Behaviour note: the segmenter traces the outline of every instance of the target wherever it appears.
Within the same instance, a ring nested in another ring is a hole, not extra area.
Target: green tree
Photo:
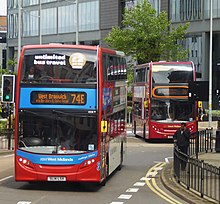
[[[15,57],[12,59],[8,59],[7,62],[7,66],[10,67],[14,70],[14,69],[17,64],[17,58]]]
[[[186,30],[190,24],[188,23],[179,25],[178,27],[174,27],[170,30],[171,21],[168,21],[167,13],[163,11],[157,15],[156,10],[152,8],[151,4],[145,0],[143,2],[138,4],[130,9],[125,9],[124,16],[122,23],[123,28],[117,27],[113,27],[111,31],[107,36],[105,40],[110,47],[119,50],[124,51],[126,55],[131,55],[133,60],[137,60],[138,63],[146,63],[152,61],[167,60],[165,61],[176,60],[181,60],[186,59],[189,50],[185,50],[182,45],[177,43],[185,38]]]

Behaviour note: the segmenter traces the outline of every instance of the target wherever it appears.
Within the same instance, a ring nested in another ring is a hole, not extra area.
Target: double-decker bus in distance
[[[126,145],[126,117],[127,69],[125,55],[121,52],[95,46],[71,45],[50,44],[46,45],[28,45],[23,47],[19,64],[16,94],[15,144],[15,180],[32,182],[37,181],[61,181],[68,182],[72,181],[105,183],[107,177],[116,169],[121,167]]]
[[[196,74],[194,66],[192,62],[153,62],[139,65],[134,68],[133,99],[132,100],[133,111],[132,116],[133,119],[132,124],[133,133],[137,136],[143,137],[145,140],[160,139],[172,139],[174,134],[179,127],[181,122],[186,122],[187,126],[190,130],[191,134],[195,134],[197,129],[196,117],[197,113],[197,107],[196,103],[189,102],[188,97],[188,91],[189,83],[195,80]]]

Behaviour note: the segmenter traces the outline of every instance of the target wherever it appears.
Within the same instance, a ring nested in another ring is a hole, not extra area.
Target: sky
[[[7,0],[0,0],[0,16],[6,16],[7,14],[7,5],[6,7],[7,3]]]

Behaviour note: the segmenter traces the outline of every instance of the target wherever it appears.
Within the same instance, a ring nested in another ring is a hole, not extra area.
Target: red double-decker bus
[[[32,45],[24,46],[22,50],[18,71],[18,77],[16,91],[15,145],[15,177],[16,181],[61,181],[68,182],[73,181],[105,183],[107,177],[117,168],[121,167],[125,150],[126,142],[126,88],[127,68],[124,53],[95,46],[69,45],[52,44],[47,45]]]
[[[189,83],[196,79],[196,74],[194,66],[192,62],[153,62],[139,65],[134,68],[133,98],[132,100],[133,110],[132,114],[133,116],[132,125],[134,134],[138,136],[142,137],[146,140],[157,139],[172,139],[175,132],[180,126],[180,122],[186,122],[187,126],[190,130],[192,134],[195,134],[197,129],[196,117],[197,113],[197,103],[188,101],[188,91]]]

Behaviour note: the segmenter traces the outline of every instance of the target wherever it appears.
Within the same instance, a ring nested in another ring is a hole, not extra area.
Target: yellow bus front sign
[[[198,107],[201,108],[202,108],[202,101],[198,101]]]
[[[101,131],[102,133],[107,132],[107,121],[101,121]]]

